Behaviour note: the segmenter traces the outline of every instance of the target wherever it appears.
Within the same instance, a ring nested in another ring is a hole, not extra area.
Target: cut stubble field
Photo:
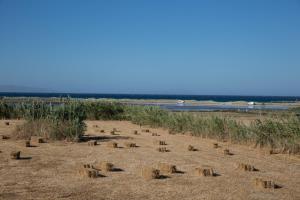
[[[86,138],[96,139],[98,145],[88,145],[88,142],[74,143],[61,141],[42,143],[38,144],[34,147],[25,147],[25,140],[0,139],[0,199],[170,199],[174,200],[178,199],[300,199],[300,159],[298,155],[270,154],[267,151],[249,146],[232,144],[224,142],[185,135],[170,135],[167,130],[139,126],[127,121],[86,121],[87,127]],[[112,163],[117,170],[109,171],[100,171],[101,176],[94,178],[83,177],[78,174],[78,168],[84,164],[89,164],[93,165],[104,161]],[[179,173],[166,174],[162,173],[162,178],[148,180],[140,174],[145,167],[157,168],[160,162],[176,166]],[[16,125],[24,122],[20,120],[6,120],[0,122],[0,135],[10,136]],[[280,188],[274,189],[261,188],[255,185],[255,178],[274,181]],[[212,168],[216,176],[200,176],[195,172],[195,168]],[[239,163],[251,164],[259,171],[245,171],[238,168]],[[169,152],[158,152],[159,145],[154,141],[165,141],[167,145],[163,145]],[[17,160],[11,159],[9,154],[13,151],[21,151],[21,159]],[[118,142],[118,148],[111,148],[107,143]],[[189,144],[194,147],[196,151],[188,151]],[[129,148],[128,143],[135,143],[137,147]],[[224,149],[229,149],[230,155],[224,155]],[[218,143],[219,148],[214,148],[214,143]],[[149,132],[141,131],[148,128]],[[9,126],[4,122],[9,121]]]

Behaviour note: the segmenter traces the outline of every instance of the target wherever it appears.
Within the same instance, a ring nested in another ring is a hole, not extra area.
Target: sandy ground
[[[245,146],[235,145],[220,142],[221,148],[215,150],[211,145],[216,141],[183,135],[169,135],[166,130],[150,128],[151,132],[157,133],[161,136],[151,136],[151,134],[142,132],[140,127],[124,121],[88,121],[87,135],[102,136],[97,146],[89,146],[85,143],[51,142],[40,144],[36,147],[25,148],[24,141],[16,141],[12,139],[0,140],[0,199],[106,199],[181,199],[296,199],[300,199],[300,157],[277,154],[268,156],[264,151]],[[77,174],[78,164],[83,163],[95,163],[99,161],[109,161],[122,171],[100,173],[105,176],[94,179],[81,177]],[[173,174],[164,179],[156,179],[148,181],[141,177],[141,168],[145,166],[156,166],[160,161],[175,165],[184,173]],[[278,189],[259,189],[255,187],[253,181],[257,177],[274,181],[282,187]],[[202,166],[208,166],[213,167],[219,176],[213,177],[201,177],[195,175],[194,168]],[[9,126],[5,125],[4,121],[0,121],[0,135],[9,135],[19,121],[11,121]],[[242,162],[254,165],[260,171],[254,172],[244,172],[236,169],[236,164]],[[161,153],[156,150],[157,146],[152,142],[157,139],[166,141],[169,152]],[[20,150],[24,159],[18,160],[12,160],[9,155],[12,150]],[[110,141],[114,141],[124,148],[111,149],[104,144]],[[136,143],[140,147],[131,149],[125,148],[124,143],[129,141]],[[225,156],[222,151],[227,147],[235,155]],[[200,151],[189,152],[186,147],[191,144]],[[114,135],[108,134],[114,127],[121,131]],[[132,130],[138,130],[142,135],[133,135]],[[101,129],[105,129],[105,133],[100,133]]]

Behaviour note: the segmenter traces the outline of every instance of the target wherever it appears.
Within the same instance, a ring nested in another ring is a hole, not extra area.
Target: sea
[[[0,97],[39,97],[43,98],[52,97],[66,97],[86,99],[91,98],[99,99],[100,98],[123,99],[155,99],[159,100],[163,99],[172,100],[186,100],[207,101],[211,101],[220,102],[220,104],[212,106],[208,105],[198,106],[186,104],[155,104],[161,108],[173,111],[201,111],[236,110],[240,111],[261,110],[285,110],[289,108],[285,106],[280,106],[274,105],[270,106],[266,103],[283,102],[291,102],[300,101],[300,96],[257,96],[223,95],[172,95],[150,94],[114,94],[80,93],[32,93],[10,92],[0,92]],[[243,106],[238,106],[227,104],[225,103],[234,101],[240,101],[253,102],[264,103],[266,104]]]

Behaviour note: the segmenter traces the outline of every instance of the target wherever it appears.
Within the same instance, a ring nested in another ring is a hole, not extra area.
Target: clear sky
[[[188,94],[263,95],[300,95],[300,0],[292,0],[191,0],[80,0],[0,0],[0,85],[12,85],[44,88],[61,92],[131,93]]]

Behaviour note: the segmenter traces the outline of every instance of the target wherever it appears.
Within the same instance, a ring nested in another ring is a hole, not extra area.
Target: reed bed
[[[300,119],[298,109],[291,110],[283,114],[277,115],[274,113],[269,117],[262,120],[258,119],[247,125],[241,122],[226,116],[219,116],[207,115],[184,112],[170,112],[154,106],[133,106],[121,104],[116,102],[100,101],[83,101],[68,99],[62,101],[63,103],[53,105],[42,101],[13,104],[0,101],[0,118],[5,119],[20,118],[24,118],[28,121],[16,130],[17,136],[23,138],[27,138],[32,135],[53,139],[73,139],[80,138],[83,134],[85,130],[84,120],[128,120],[139,125],[148,125],[154,128],[159,127],[166,129],[173,134],[189,134],[206,138],[213,138],[221,141],[226,140],[235,143],[254,144],[258,147],[266,147],[278,150],[285,153],[300,153]]]

